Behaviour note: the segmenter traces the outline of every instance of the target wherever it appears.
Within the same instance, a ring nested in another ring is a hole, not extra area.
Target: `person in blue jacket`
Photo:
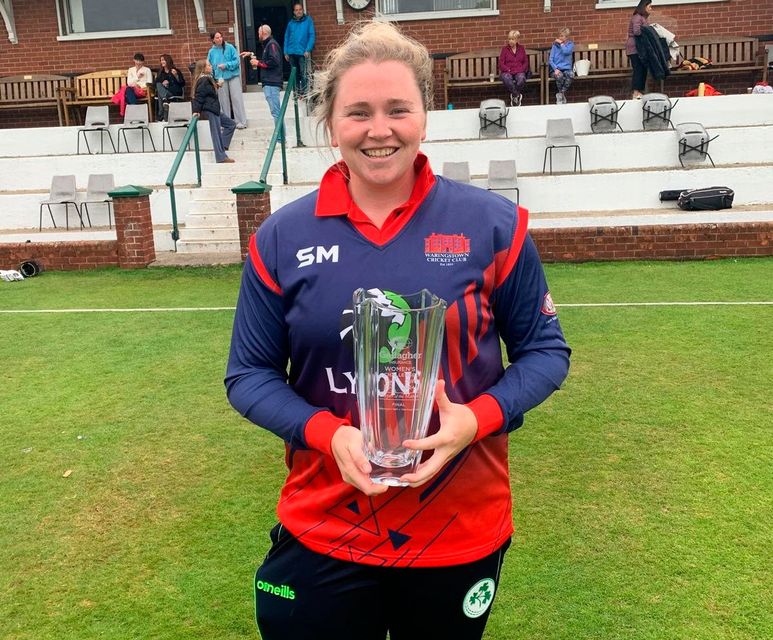
[[[293,18],[286,27],[284,39],[284,58],[290,62],[291,66],[297,69],[298,79],[298,96],[303,97],[307,92],[306,64],[310,62],[310,56],[315,43],[315,31],[313,19],[304,13],[303,4],[299,2],[293,2]]]
[[[565,27],[560,30],[551,48],[549,59],[550,74],[555,79],[557,91],[555,95],[556,99],[556,104],[566,104],[566,92],[570,86],[573,80],[573,59],[574,43],[569,38],[571,32],[569,28]]]
[[[218,96],[222,113],[231,118],[232,113],[238,129],[243,129],[247,127],[247,120],[243,97],[241,79],[241,63],[238,51],[232,44],[225,42],[222,32],[217,31],[209,35],[213,43],[207,58],[212,66],[214,78],[218,86]]]

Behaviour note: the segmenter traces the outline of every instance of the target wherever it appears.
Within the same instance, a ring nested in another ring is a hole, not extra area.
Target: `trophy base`
[[[376,484],[381,484],[389,486],[397,486],[401,487],[410,486],[405,482],[400,479],[403,475],[414,472],[417,468],[415,463],[404,464],[400,466],[386,466],[380,465],[371,461],[371,465],[372,469],[370,475],[371,481]]]

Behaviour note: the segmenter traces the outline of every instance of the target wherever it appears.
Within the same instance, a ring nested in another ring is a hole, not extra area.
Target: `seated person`
[[[555,95],[556,99],[556,104],[566,104],[566,92],[570,86],[573,80],[573,55],[574,45],[573,41],[569,39],[570,33],[570,29],[564,27],[559,32],[558,36],[552,45],[549,58],[549,70],[551,77],[555,79],[557,91]]]
[[[136,104],[141,99],[147,97],[147,87],[152,86],[153,78],[151,70],[144,65],[145,61],[143,53],[136,53],[133,58],[134,66],[129,68],[127,74],[127,88],[125,94],[125,98],[126,104]]]
[[[156,79],[156,111],[158,120],[166,120],[166,109],[168,109],[168,101],[175,99],[180,99],[184,96],[185,79],[182,73],[176,67],[170,54],[162,54],[160,58],[160,69]]]
[[[531,75],[528,58],[525,48],[518,42],[521,34],[518,30],[511,30],[508,35],[508,42],[501,50],[499,61],[500,78],[510,95],[510,106],[521,106],[523,95],[526,82]]]

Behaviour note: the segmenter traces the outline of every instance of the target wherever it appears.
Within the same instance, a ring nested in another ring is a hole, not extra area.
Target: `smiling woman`
[[[251,239],[235,320],[225,384],[230,402],[242,415],[285,440],[289,473],[278,505],[279,523],[271,532],[273,546],[255,577],[256,617],[263,640],[356,638],[365,640],[447,638],[479,640],[486,625],[513,529],[507,459],[507,433],[523,424],[523,414],[555,392],[567,374],[569,356],[537,253],[526,229],[527,212],[498,195],[435,176],[421,151],[432,92],[432,61],[426,49],[388,23],[364,22],[357,26],[342,45],[332,50],[315,84],[316,112],[332,145],[339,148],[343,159],[326,172],[317,191],[275,212]],[[353,293],[359,289],[397,296],[426,289],[448,302],[441,367],[429,437],[402,441],[403,448],[424,452],[417,470],[400,476],[401,488],[375,483],[365,453],[356,400],[353,350],[341,330],[342,320],[352,315]],[[507,345],[509,366],[502,367],[501,340]]]

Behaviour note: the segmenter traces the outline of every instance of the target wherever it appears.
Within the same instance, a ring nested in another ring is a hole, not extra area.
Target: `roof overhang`
[[[4,21],[8,36],[8,40],[13,44],[18,44],[18,40],[15,27],[15,23],[12,4],[12,0],[0,0],[0,13]]]

